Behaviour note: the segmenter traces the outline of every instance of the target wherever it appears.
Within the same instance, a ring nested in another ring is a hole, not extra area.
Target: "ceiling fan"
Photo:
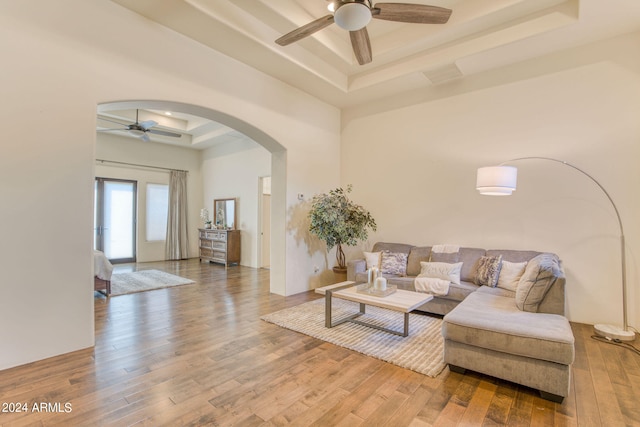
[[[150,120],[139,122],[138,115],[140,110],[136,109],[136,119],[135,123],[127,125],[101,117],[100,119],[121,125],[126,127],[122,129],[101,129],[100,132],[121,131],[126,131],[133,136],[140,137],[143,141],[147,142],[150,140],[147,134],[148,133],[171,137],[181,137],[181,134],[151,128],[159,124],[156,121]]]
[[[338,26],[350,32],[351,43],[357,60],[360,65],[372,62],[372,57],[370,41],[366,26],[372,18],[390,21],[409,23],[442,24],[447,22],[453,10],[440,7],[420,4],[398,3],[378,3],[374,5],[371,0],[326,0],[330,2],[328,8],[333,14],[326,15],[292,31],[277,39],[275,43],[285,46],[302,39],[322,29],[335,22]]]

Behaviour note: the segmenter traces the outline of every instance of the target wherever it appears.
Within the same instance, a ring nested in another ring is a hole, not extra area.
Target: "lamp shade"
[[[354,31],[359,30],[367,25],[370,21],[372,17],[371,15],[371,11],[368,6],[362,3],[347,3],[340,6],[334,13],[334,20],[337,25],[342,28],[349,31]]]
[[[478,168],[477,175],[476,189],[483,195],[510,195],[516,190],[517,178],[517,168],[512,166],[492,166],[490,167],[486,167]]]

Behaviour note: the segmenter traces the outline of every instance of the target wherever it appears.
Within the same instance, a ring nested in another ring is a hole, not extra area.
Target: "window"
[[[162,241],[166,240],[166,235],[168,208],[168,192],[169,186],[165,184],[147,184],[146,211],[146,241]]]

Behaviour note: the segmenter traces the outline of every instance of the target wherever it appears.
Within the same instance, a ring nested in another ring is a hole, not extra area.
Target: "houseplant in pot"
[[[349,199],[348,195],[352,190],[352,186],[348,185],[345,189],[339,187],[326,193],[314,196],[311,202],[311,208],[309,214],[310,224],[309,231],[327,244],[327,252],[336,246],[336,265],[333,269],[339,279],[346,280],[346,260],[342,245],[353,246],[359,242],[367,239],[369,230],[376,231],[377,227],[375,220],[367,210]]]

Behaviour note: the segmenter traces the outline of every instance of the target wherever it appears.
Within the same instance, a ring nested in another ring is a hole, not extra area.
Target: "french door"
[[[95,178],[94,219],[94,248],[103,252],[112,263],[136,262],[136,228],[137,220],[136,216],[137,182],[133,181],[102,178]]]

